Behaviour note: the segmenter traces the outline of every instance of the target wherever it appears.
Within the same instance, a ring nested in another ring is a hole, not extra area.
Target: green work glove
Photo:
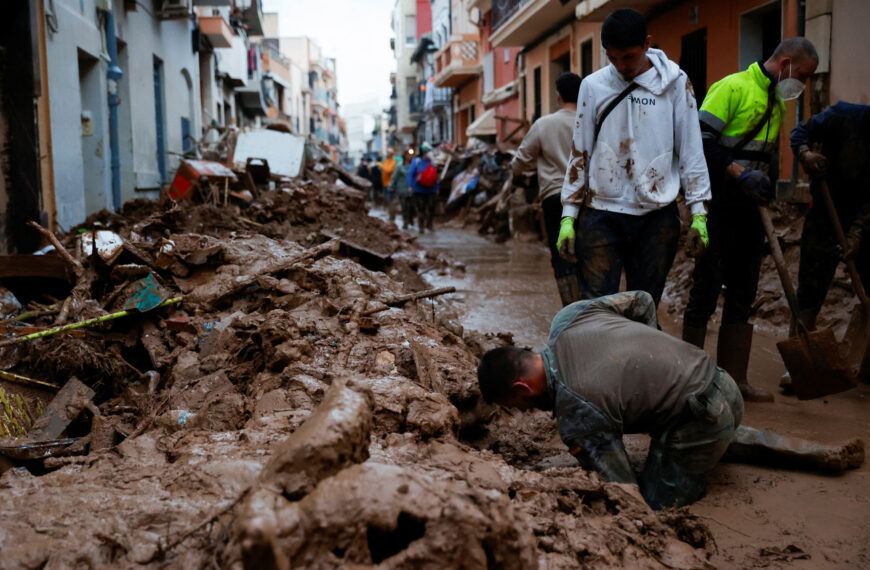
[[[575,218],[567,216],[561,219],[559,234],[557,240],[557,249],[561,257],[567,261],[571,262],[576,261],[574,254],[574,249],[575,233],[574,226]]]
[[[687,238],[687,255],[691,258],[698,257],[704,253],[709,244],[709,237],[707,227],[707,214],[694,214],[692,218],[692,223]]]

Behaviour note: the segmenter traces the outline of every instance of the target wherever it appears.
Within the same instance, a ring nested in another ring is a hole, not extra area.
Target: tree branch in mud
[[[64,302],[57,320],[55,321],[55,325],[63,325],[68,319],[70,314],[77,315],[80,311],[85,301],[89,296],[91,281],[87,276],[85,269],[81,262],[74,258],[62,245],[53,232],[49,231],[33,221],[29,221],[28,225],[38,231],[47,238],[55,248],[59,255],[65,259],[71,266],[76,279],[76,283],[69,296]]]
[[[455,292],[456,288],[452,286],[446,287],[431,289],[394,297],[383,302],[383,306],[380,306],[365,310],[361,314],[361,316],[366,316],[387,310],[392,307],[402,305],[407,302],[420,299],[433,297]]]

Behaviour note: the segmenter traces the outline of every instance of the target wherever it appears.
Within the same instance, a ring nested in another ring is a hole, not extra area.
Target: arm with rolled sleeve
[[[596,104],[594,95],[588,81],[583,81],[580,87],[573,136],[573,145],[561,193],[561,200],[563,207],[562,216],[576,218],[588,192],[589,176],[589,164],[593,152],[595,131],[595,112]]]
[[[531,127],[528,133],[523,139],[515,155],[510,164],[512,172],[515,176],[536,168],[539,154],[540,156],[541,144],[538,126],[540,123],[536,122]]]
[[[674,114],[674,151],[679,158],[680,174],[685,192],[686,203],[692,214],[706,214],[705,202],[711,199],[710,179],[705,158],[701,134],[694,97],[690,95],[687,86],[689,77],[683,76],[678,81],[677,90],[679,90],[675,97]]]

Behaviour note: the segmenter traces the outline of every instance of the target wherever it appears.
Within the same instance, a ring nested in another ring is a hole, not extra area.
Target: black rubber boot
[[[558,277],[556,280],[561,300],[564,306],[580,300],[580,293],[578,280],[576,275],[570,275],[568,276]]]
[[[703,350],[706,337],[707,327],[694,327],[684,324],[682,331],[682,340]]]
[[[747,372],[753,333],[753,325],[744,323],[736,323],[734,324],[723,324],[719,330],[717,350],[717,364],[729,373],[738,385],[744,401],[757,402],[774,402],[774,395],[766,390],[748,385]]]

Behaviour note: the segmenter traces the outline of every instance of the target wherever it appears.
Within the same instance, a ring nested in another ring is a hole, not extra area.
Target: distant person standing
[[[360,163],[356,171],[356,175],[367,180],[371,179],[370,178],[370,171],[368,165],[369,158],[364,156],[360,159]]]
[[[369,179],[372,183],[373,201],[375,203],[380,203],[383,199],[383,191],[384,189],[382,173],[381,169],[378,163],[380,156],[377,156],[375,160],[370,162],[369,171]]]
[[[390,185],[397,163],[402,160],[400,156],[396,156],[394,148],[391,147],[387,149],[386,158],[381,162],[382,182],[383,188],[387,189]]]
[[[397,206],[400,211],[403,222],[402,229],[407,229],[411,216],[408,209],[411,201],[411,191],[407,184],[407,175],[412,156],[407,149],[404,155],[395,157],[395,165],[391,177],[390,183],[385,192],[387,203],[388,216],[392,223],[396,215]]]
[[[601,42],[611,64],[584,78],[580,87],[572,151],[561,194],[563,209],[557,246],[568,261],[576,256],[581,297],[586,300],[618,292],[622,270],[626,270],[627,289],[647,291],[658,305],[677,250],[681,228],[676,199],[681,187],[693,217],[692,227],[706,245],[706,201],[710,199],[710,183],[705,163],[695,98],[688,76],[660,50],[651,48],[646,23],[639,11],[620,8],[607,17],[601,29]]]
[[[439,175],[431,159],[431,147],[426,141],[420,144],[420,155],[411,162],[407,177],[408,185],[412,189],[414,207],[418,218],[418,231],[423,234],[426,228],[433,231],[433,225],[435,202],[439,188]]]
[[[559,233],[562,208],[560,195],[571,151],[578,94],[582,79],[575,73],[563,73],[556,80],[557,99],[560,109],[554,113],[540,118],[534,123],[520,145],[511,163],[513,174],[518,175],[533,168],[537,170],[539,191],[538,198],[541,202],[547,240],[551,255],[551,261],[563,307],[581,299],[576,264],[570,263],[561,258],[556,245]]]

